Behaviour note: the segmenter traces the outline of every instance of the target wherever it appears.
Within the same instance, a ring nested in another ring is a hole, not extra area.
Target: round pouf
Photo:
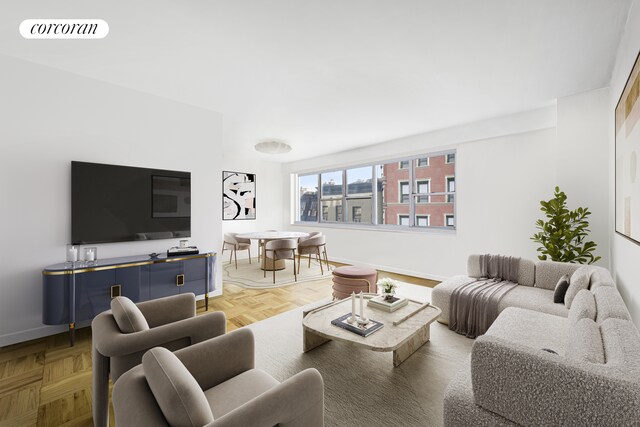
[[[333,297],[336,299],[343,299],[349,297],[352,292],[358,293],[362,291],[366,293],[368,292],[373,293],[377,293],[377,271],[373,268],[350,266],[343,266],[334,269],[332,273],[333,288]]]

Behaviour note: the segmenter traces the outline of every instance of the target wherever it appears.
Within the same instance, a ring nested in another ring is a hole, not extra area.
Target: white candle
[[[76,248],[75,247],[71,247],[68,251],[69,251],[68,257],[69,261],[74,262],[76,262],[78,259],[78,252]]]
[[[352,305],[351,320],[354,321],[355,321],[356,311],[355,292],[352,292],[351,297],[352,301]]]
[[[360,295],[360,316],[361,320],[365,320],[366,318],[364,312],[364,300],[363,293],[361,290]]]
[[[92,251],[88,251],[86,255],[87,261],[94,261],[95,259],[95,253]]]

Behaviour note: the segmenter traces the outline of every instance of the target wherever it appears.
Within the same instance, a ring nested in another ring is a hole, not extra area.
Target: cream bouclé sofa
[[[608,271],[600,267],[521,260],[519,284],[502,299],[501,313],[486,333],[475,340],[469,361],[449,384],[444,396],[444,422],[446,426],[509,426],[520,425],[605,426],[640,425],[640,335]],[[553,304],[553,287],[562,275],[570,272],[588,277],[588,288],[578,291],[568,310],[563,304]],[[441,307],[446,321],[448,314],[448,300],[455,283],[464,283],[463,277],[457,276],[439,285],[433,291],[433,303]],[[474,274],[474,258],[470,257],[470,277]]]

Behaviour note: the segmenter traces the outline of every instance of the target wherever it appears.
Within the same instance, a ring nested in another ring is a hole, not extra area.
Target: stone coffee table
[[[331,324],[331,321],[351,311],[351,299],[347,298],[315,309],[305,314],[303,320],[303,351],[307,352],[331,340],[338,341],[380,352],[393,352],[393,363],[396,368],[430,339],[430,325],[441,315],[441,310],[432,304],[423,309],[423,303],[410,300],[407,305],[391,313],[366,307],[366,316],[384,324],[382,328],[366,337],[362,337],[354,333]],[[415,312],[412,316],[403,321],[402,319]],[[368,295],[364,298],[370,298],[377,295]]]

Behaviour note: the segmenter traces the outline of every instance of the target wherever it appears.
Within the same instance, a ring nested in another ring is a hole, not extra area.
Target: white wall
[[[557,145],[547,161],[556,161],[557,184],[568,196],[567,204],[571,210],[579,206],[588,207],[592,214],[589,219],[591,232],[588,238],[597,244],[596,254],[603,258],[598,264],[610,268],[609,187],[609,171],[608,166],[610,121],[612,115],[609,109],[610,88],[604,88],[558,99],[557,104]]]
[[[264,160],[264,155],[252,152],[241,153],[226,153],[222,165],[222,170],[251,173],[256,173],[256,220],[242,220],[222,221],[222,233],[241,233],[271,230],[269,229],[282,230],[284,225],[282,208],[283,202],[283,194],[281,190],[283,181],[282,164]],[[257,242],[252,240],[251,256],[257,258]],[[238,260],[248,257],[247,251],[238,251]],[[223,262],[228,263],[230,254],[226,251]]]
[[[609,153],[609,184],[610,230],[612,253],[612,271],[618,287],[633,317],[635,324],[640,326],[640,245],[630,241],[615,233],[614,216],[614,180],[615,168],[613,115],[618,101],[636,58],[640,49],[640,2],[636,0],[632,4],[624,34],[620,44],[611,82],[610,101],[608,112],[611,119],[608,143]]]
[[[0,80],[0,115],[3,119],[0,128],[0,143],[2,147],[2,166],[0,170],[0,199],[4,201],[0,217],[2,233],[0,280],[0,346],[57,332],[67,327],[45,327],[41,322],[42,294],[42,267],[65,260],[65,245],[70,239],[70,162],[74,160],[188,171],[192,173],[192,242],[202,250],[219,250],[221,239],[221,119],[220,114],[0,55],[0,68],[4,77]],[[177,240],[151,241],[98,245],[98,253],[101,258],[163,251],[176,244]],[[217,286],[221,285],[218,267]]]
[[[284,171],[287,176],[291,173],[331,166],[343,166],[453,147],[457,148],[456,184],[457,194],[457,228],[456,232],[444,231],[405,232],[322,227],[328,241],[327,246],[330,259],[346,262],[371,265],[382,269],[419,276],[440,279],[465,272],[467,256],[472,253],[503,253],[532,258],[536,256],[536,244],[528,239],[535,231],[534,224],[539,215],[539,200],[551,196],[556,178],[555,162],[551,161],[556,141],[555,124],[555,107],[415,136],[343,153],[285,165]],[[291,225],[292,229],[312,230],[313,228]],[[283,188],[288,192],[290,184],[284,183]],[[289,199],[285,209],[290,210]]]

